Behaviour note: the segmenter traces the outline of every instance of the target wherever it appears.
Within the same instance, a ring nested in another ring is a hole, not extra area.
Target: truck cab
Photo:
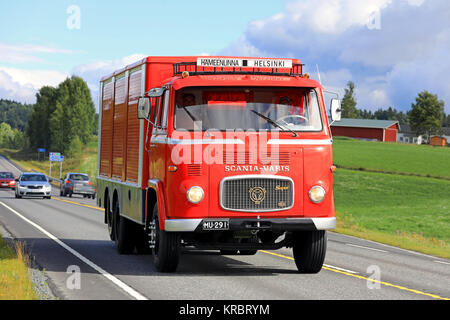
[[[119,204],[111,210],[112,204],[105,205],[105,221],[119,248],[142,248],[154,255],[154,263],[159,271],[171,272],[176,270],[183,247],[219,251],[223,254],[240,255],[253,255],[259,250],[274,250],[284,247],[293,248],[294,259],[299,272],[318,273],[322,267],[326,251],[326,231],[335,228],[333,189],[332,137],[321,84],[302,72],[303,65],[296,59],[274,59],[219,57],[192,57],[172,63],[173,74],[155,85],[148,84],[136,104],[137,116],[143,128],[142,177],[149,178],[142,182],[141,202],[142,218],[138,222]],[[333,99],[330,105],[331,120],[339,120],[340,114],[339,100]],[[151,77],[151,68],[147,68],[147,77]]]

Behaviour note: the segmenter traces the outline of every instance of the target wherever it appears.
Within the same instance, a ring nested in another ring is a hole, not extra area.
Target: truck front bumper
[[[229,218],[229,231],[256,230],[287,231],[306,231],[331,230],[336,228],[336,217],[328,217],[326,218],[283,218],[261,219],[257,219],[251,218],[247,219],[243,218]],[[169,219],[165,220],[165,231],[172,232],[209,232],[202,229],[203,221],[222,220],[223,219]]]

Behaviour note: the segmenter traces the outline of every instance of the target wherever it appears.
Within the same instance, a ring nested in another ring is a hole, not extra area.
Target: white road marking
[[[28,219],[15,210],[0,201],[1,206],[2,205],[20,218],[34,227],[65,249],[95,270],[107,279],[112,282],[121,289],[137,300],[149,300],[147,298],[127,285],[123,282],[106,271],[73,249],[60,240],[52,234],[47,231],[43,228],[32,221]]]
[[[369,247],[361,246],[352,244],[348,244],[348,243],[345,245],[349,246],[365,249],[370,250],[386,253],[388,253],[388,251],[377,249]]]
[[[450,265],[450,263],[436,260],[434,260],[434,262],[443,264]]]
[[[334,269],[342,271],[353,274],[357,274],[359,273],[351,270],[345,269],[338,267],[330,265],[324,264],[323,265],[323,266]]]
[[[395,251],[397,250],[416,255],[426,257],[433,259],[437,257],[414,251],[410,250],[401,248],[379,242],[378,242],[371,240],[360,238],[353,236],[341,234],[334,232],[329,231],[331,232],[329,233],[333,233],[338,236],[342,237],[346,237],[360,241],[363,241],[377,245],[386,247],[391,249]]]

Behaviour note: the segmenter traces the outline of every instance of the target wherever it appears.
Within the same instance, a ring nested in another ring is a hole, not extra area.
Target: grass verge
[[[339,169],[334,175],[334,194],[338,221],[337,232],[384,243],[445,258],[450,258],[450,202],[450,182],[445,180],[367,172]]]
[[[28,256],[25,252],[23,244],[20,242],[15,242],[15,251],[10,248],[5,240],[0,236],[0,300],[39,300],[29,275],[28,268],[30,262]]]

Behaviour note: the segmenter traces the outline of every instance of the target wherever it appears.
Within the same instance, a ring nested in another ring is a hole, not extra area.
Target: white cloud
[[[393,107],[407,111],[420,90],[428,90],[436,94],[446,102],[446,112],[450,114],[450,94],[448,89],[450,81],[450,62],[447,57],[450,50],[450,8],[447,0],[368,0],[364,1],[356,0],[300,0],[288,2],[284,11],[266,19],[251,22],[243,35],[235,42],[221,52],[231,55],[250,55],[299,58],[307,67],[308,73],[315,74],[315,65],[319,65],[324,86],[342,91],[349,79],[355,82],[358,102],[358,107],[369,109]],[[371,28],[371,19],[377,19],[378,28]]]
[[[22,85],[15,81],[13,79],[9,74],[5,72],[0,70],[0,97],[4,99],[8,99],[25,103],[34,103],[35,99],[36,89],[30,85]]]
[[[0,63],[14,63],[37,62],[42,62],[42,59],[35,55],[42,54],[68,54],[73,53],[73,51],[54,47],[38,45],[28,45],[30,44],[15,45],[0,43]]]
[[[62,72],[51,70],[37,70],[23,69],[4,67],[0,66],[0,71],[7,73],[11,77],[13,81],[23,86],[28,86],[33,88],[37,90],[46,85],[55,87],[61,82],[65,80],[69,75],[69,74]]]
[[[0,97],[27,103],[35,103],[35,94],[42,86],[52,86],[56,87],[59,83],[65,80],[70,75],[62,72],[50,70],[35,70],[12,68],[4,67],[0,66]]]

